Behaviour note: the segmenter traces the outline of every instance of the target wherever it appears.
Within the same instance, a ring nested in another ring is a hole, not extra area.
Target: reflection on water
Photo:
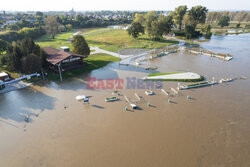
[[[104,98],[112,96],[112,90],[86,90],[86,77],[94,77],[104,79],[133,77],[142,78],[150,72],[141,67],[133,66],[122,66],[117,63],[112,63],[105,67],[62,82],[43,82],[28,88],[0,95],[0,162],[9,166],[60,166],[181,166],[190,166],[194,167],[209,166],[237,166],[246,167],[250,165],[249,151],[250,151],[249,135],[250,119],[249,105],[250,97],[250,72],[249,68],[250,60],[250,34],[239,34],[241,35],[213,36],[210,41],[201,43],[201,46],[214,52],[227,53],[233,55],[233,60],[228,62],[206,56],[190,55],[184,51],[151,60],[150,65],[158,67],[157,71],[162,72],[189,71],[195,72],[205,76],[209,81],[213,76],[217,80],[226,77],[238,78],[242,76],[249,77],[245,80],[238,79],[230,83],[221,84],[210,87],[182,91],[175,95],[169,88],[178,86],[176,82],[164,82],[164,89],[172,94],[168,96],[155,89],[156,95],[150,97],[145,95],[144,90],[119,90],[120,94],[125,95],[139,106],[141,110],[134,110],[134,112],[125,112],[124,108],[130,105],[125,101],[123,96],[118,97],[122,100],[112,103],[105,103]],[[93,95],[89,104],[84,104],[75,100],[75,96],[80,94]],[[31,115],[32,123],[24,124],[24,118],[25,113]],[[22,129],[23,124],[29,129],[25,132],[14,127]],[[142,97],[141,101],[136,100],[135,93]],[[167,102],[170,97],[173,103]],[[187,100],[187,96],[191,96],[191,100]],[[22,135],[21,141],[16,139]],[[150,101],[151,107],[146,105]]]

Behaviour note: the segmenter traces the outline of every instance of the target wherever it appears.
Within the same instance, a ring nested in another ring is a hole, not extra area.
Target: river
[[[155,89],[155,96],[146,96],[143,89],[126,89],[126,81],[123,85],[123,89],[119,90],[120,94],[125,95],[139,106],[139,110],[132,110],[122,95],[119,102],[108,103],[104,101],[105,97],[111,97],[112,90],[92,90],[86,89],[86,77],[95,77],[100,79],[117,78],[126,80],[126,77],[142,78],[150,72],[136,66],[123,66],[116,63],[112,63],[103,68],[95,70],[88,74],[84,74],[78,77],[60,82],[50,82],[44,81],[30,87],[0,95],[0,166],[12,167],[51,166],[68,166],[123,167],[132,166],[157,167],[161,166],[186,167],[233,167],[237,166],[244,167],[250,166],[250,59],[250,34],[242,34],[238,35],[213,36],[211,40],[200,44],[201,46],[214,52],[233,54],[233,59],[228,62],[206,56],[190,55],[184,51],[151,60],[150,65],[158,67],[157,72],[191,71],[202,75],[208,80],[214,78],[218,80],[225,77],[238,78],[232,82],[212,86],[181,91],[175,95],[169,88],[176,88],[178,82],[164,82],[164,89],[171,93],[170,97]],[[75,96],[80,94],[91,95],[90,104],[84,104],[75,100]],[[30,115],[30,122],[26,123],[24,119],[25,114]],[[135,98],[135,93],[143,98],[139,101]],[[125,112],[125,105],[130,109]],[[241,75],[248,79],[240,79]],[[169,97],[173,102],[168,103]],[[187,96],[192,97],[188,101]],[[148,102],[152,105],[147,106]]]

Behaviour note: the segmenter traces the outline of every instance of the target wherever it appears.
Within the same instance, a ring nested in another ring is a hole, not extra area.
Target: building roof
[[[63,51],[50,47],[44,47],[43,50],[48,56],[47,59],[48,62],[54,65],[64,60],[65,59],[66,59],[71,56],[75,57],[79,57],[86,58],[87,56],[82,55],[70,52],[67,52]]]

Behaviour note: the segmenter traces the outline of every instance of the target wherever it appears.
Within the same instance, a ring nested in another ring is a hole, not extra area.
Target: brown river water
[[[116,63],[112,63],[105,67],[72,79],[61,82],[48,82],[44,81],[28,88],[0,95],[0,167],[27,167],[42,166],[53,167],[57,166],[64,167],[72,166],[97,167],[160,167],[164,166],[175,167],[250,167],[250,161],[250,34],[240,34],[242,35],[215,36],[208,42],[200,43],[203,47],[215,52],[233,54],[234,60],[227,62],[206,56],[191,55],[183,51],[167,56],[152,60],[150,64],[158,67],[157,71],[162,72],[189,71],[195,72],[205,76],[208,81],[213,77],[217,80],[226,77],[238,78],[242,76],[248,77],[246,80],[238,79],[232,82],[206,87],[181,91],[176,95],[169,89],[172,87],[176,88],[178,82],[164,82],[164,89],[172,94],[168,97],[159,90],[154,90],[155,95],[151,96],[144,95],[145,89],[121,89],[119,93],[125,95],[139,106],[139,110],[133,110],[121,95],[119,101],[107,103],[104,99],[111,96],[112,90],[92,90],[86,89],[86,77],[96,77],[101,79],[134,77],[141,78],[151,72],[135,66],[120,66]],[[79,94],[92,95],[89,104],[84,104],[74,99]],[[23,118],[26,113],[30,115],[30,122],[26,123]],[[135,98],[135,93],[143,98],[139,101]],[[125,112],[125,105],[129,110]],[[146,106],[149,101],[151,106]],[[188,101],[187,96],[192,97]],[[170,97],[172,102],[168,103]]]

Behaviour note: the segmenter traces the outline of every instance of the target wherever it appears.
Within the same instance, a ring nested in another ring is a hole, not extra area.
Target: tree
[[[127,31],[128,31],[128,34],[134,36],[132,37],[137,38],[140,34],[140,33],[144,34],[144,27],[138,22],[133,22],[130,27],[129,27]]]
[[[206,24],[203,28],[202,26],[202,31],[204,34],[205,38],[210,39],[212,35],[211,29],[211,25]]]
[[[146,32],[152,32],[151,28],[152,26],[152,22],[156,20],[157,20],[157,16],[155,11],[151,11],[145,14],[147,15],[143,16],[145,17],[145,26],[144,24]]]
[[[187,6],[180,6],[176,8],[175,7],[174,15],[173,20],[174,18],[174,23],[179,26],[179,30],[181,30],[182,26],[183,19],[185,14],[186,14],[187,10]]]
[[[26,73],[34,73],[38,71],[40,71],[40,70],[42,66],[42,62],[40,57],[32,53],[28,55],[21,58],[21,63],[22,71]]]
[[[13,42],[12,45],[8,46],[7,51],[7,61],[6,59],[7,68],[11,71],[13,71],[25,73],[31,73],[39,71],[42,66],[45,65],[46,56],[45,54],[40,47],[33,42],[31,38],[25,38],[25,39],[21,41]]]
[[[43,12],[37,11],[35,15],[39,17],[43,17]]]
[[[135,16],[135,18],[133,22],[137,22],[141,24],[142,25],[146,24],[145,23],[145,19],[143,14],[136,13]]]
[[[227,16],[222,16],[219,21],[218,24],[219,25],[222,27],[229,26],[229,24],[230,18]]]
[[[240,22],[236,24],[236,28],[240,28],[241,25]]]
[[[159,28],[159,24],[157,20],[155,20],[151,22],[151,27],[149,31],[150,32],[148,32],[152,39],[153,38],[155,40],[159,40],[161,37],[161,32]]]
[[[70,24],[68,24],[65,26],[67,31],[71,31],[72,29],[72,25]]]
[[[0,40],[0,55],[5,51],[6,51],[8,43],[5,41],[1,39]]]
[[[199,24],[204,24],[206,20],[206,14],[208,10],[206,7],[200,6],[197,6],[193,7],[189,10],[185,20],[188,25],[193,27],[193,29],[195,29],[198,23]]]
[[[73,47],[73,52],[79,54],[84,55],[86,56],[90,54],[90,49],[84,37],[80,35],[76,35],[74,36],[73,37],[73,38],[71,42]]]
[[[21,63],[22,53],[20,49],[17,44],[18,43],[13,43],[11,47],[10,45],[7,50],[7,54],[9,55],[7,58],[7,67],[9,71],[21,71]]]
[[[59,32],[59,25],[60,25],[57,21],[57,17],[55,16],[48,16],[45,20],[45,29],[48,35],[49,34],[54,40],[55,35]]]
[[[161,14],[159,17],[158,25],[160,32],[160,36],[165,35],[166,35],[170,32],[173,25],[173,20],[172,16],[165,16]]]

